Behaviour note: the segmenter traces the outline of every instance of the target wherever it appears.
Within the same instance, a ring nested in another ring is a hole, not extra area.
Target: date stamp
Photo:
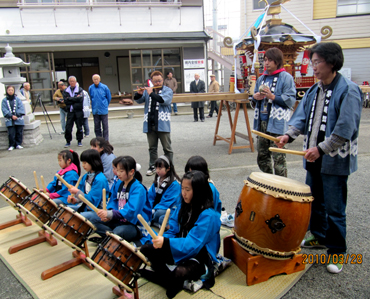
[[[335,264],[339,263],[344,264],[362,264],[363,260],[363,258],[362,254],[337,254],[329,255],[329,256],[325,254],[302,254],[303,261],[301,262],[304,264],[327,264],[331,261]]]

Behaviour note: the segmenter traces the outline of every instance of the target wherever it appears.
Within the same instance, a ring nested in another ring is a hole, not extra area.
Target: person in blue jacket
[[[180,202],[181,187],[179,183],[180,179],[177,174],[172,163],[168,157],[162,155],[157,159],[155,163],[156,171],[156,175],[153,183],[151,187],[148,192],[148,198],[151,204],[153,210],[153,214],[152,225],[156,226],[160,228],[164,218],[167,209],[175,210],[177,206]]]
[[[206,176],[212,191],[213,195],[213,199],[214,207],[215,211],[219,213],[221,215],[222,206],[222,202],[219,198],[219,193],[213,182],[210,178],[208,167],[208,165],[206,161],[203,157],[199,156],[193,156],[188,159],[188,160],[185,166],[185,173],[189,171],[196,170],[202,171]]]
[[[58,173],[66,182],[74,186],[77,182],[79,178],[80,174],[80,163],[78,154],[72,150],[64,150],[58,153],[58,163],[61,168]],[[65,185],[55,176],[54,177],[53,181],[48,184],[45,191],[46,191],[51,199],[58,205],[62,204],[69,205],[67,200],[70,193]]]
[[[147,138],[149,146],[149,168],[145,174],[149,176],[155,174],[155,169],[154,164],[158,156],[158,138],[162,145],[164,153],[173,162],[173,152],[171,144],[170,128],[171,112],[171,104],[173,95],[173,91],[168,87],[163,85],[163,74],[158,71],[151,72],[151,80],[155,87],[146,87],[142,89],[138,89],[137,93],[135,93],[134,100],[138,103],[145,103],[144,113],[143,132],[147,134]]]
[[[15,94],[15,88],[12,86],[7,86],[6,91],[6,97],[2,101],[2,107],[1,105],[3,115],[5,119],[5,124],[8,130],[9,147],[8,150],[11,151],[15,148],[20,149],[24,148],[21,145],[23,141],[23,136],[24,120],[23,116],[25,115],[25,110],[22,101]]]
[[[92,79],[94,84],[90,86],[88,91],[90,96],[93,116],[94,120],[94,129],[96,137],[104,137],[105,140],[109,140],[108,112],[108,107],[110,103],[111,99],[111,93],[107,85],[100,82],[102,80],[98,74],[93,74]],[[101,131],[103,127],[103,132]]]
[[[81,213],[92,210],[88,207],[87,207],[85,203],[82,203],[78,196],[81,194],[98,209],[101,205],[102,197],[102,190],[104,189],[109,190],[108,182],[106,178],[103,173],[103,166],[98,151],[91,149],[83,151],[80,158],[82,163],[82,166],[87,173],[83,177],[78,187],[79,188],[73,187],[67,190],[76,196],[69,196],[67,201],[73,204],[78,204],[76,210]]]
[[[108,181],[109,187],[110,189],[112,187],[114,175],[113,170],[113,166],[112,162],[116,157],[113,153],[114,148],[113,147],[109,142],[102,137],[96,137],[98,138],[93,138],[90,142],[90,144],[91,148],[96,150],[99,152],[103,165],[104,174],[106,177]]]
[[[220,217],[213,207],[213,195],[206,176],[200,171],[190,171],[183,176],[181,184],[182,189],[181,196],[181,204],[169,220],[170,229],[164,235],[152,240],[154,244],[146,244],[142,246],[140,250],[149,260],[154,271],[144,269],[139,271],[144,278],[161,285],[167,289],[166,295],[172,299],[182,288],[185,280],[198,280],[201,276],[205,277],[204,287],[209,288],[215,284],[214,275],[213,262],[217,261],[216,255],[220,241],[220,237],[219,232],[221,224]],[[174,271],[170,270],[166,265],[175,265]]]
[[[107,206],[107,210],[100,209],[97,213],[90,213],[87,218],[97,227],[96,233],[102,238],[95,237],[88,239],[93,242],[100,243],[105,236],[107,231],[112,232],[130,242],[141,242],[140,245],[149,240],[148,233],[141,225],[137,218],[138,213],[142,215],[146,222],[150,222],[152,213],[150,204],[148,200],[146,188],[141,183],[142,177],[140,173],[137,169],[136,161],[131,156],[121,156],[112,161],[117,169],[117,175],[121,183],[116,194],[112,193],[111,197]]]

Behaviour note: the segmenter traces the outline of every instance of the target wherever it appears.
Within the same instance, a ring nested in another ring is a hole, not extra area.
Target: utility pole
[[[218,37],[216,33],[217,31],[218,33],[217,18],[217,0],[213,0],[213,28],[214,32],[213,37],[213,48],[216,53],[217,47],[217,43]],[[216,80],[219,81],[218,67],[218,63],[216,61],[212,60],[212,70],[216,77]]]

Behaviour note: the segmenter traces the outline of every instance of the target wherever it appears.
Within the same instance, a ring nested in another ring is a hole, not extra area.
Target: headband
[[[160,156],[159,159],[161,159],[165,161],[166,161],[169,166],[171,165],[169,159],[164,155]]]
[[[140,171],[141,167],[142,166],[138,163],[136,163],[136,171]]]

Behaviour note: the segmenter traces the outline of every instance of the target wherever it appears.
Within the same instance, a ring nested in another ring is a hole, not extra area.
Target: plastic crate
[[[315,77],[313,76],[308,76],[303,77],[296,77],[295,80],[296,87],[310,87],[315,84]]]

